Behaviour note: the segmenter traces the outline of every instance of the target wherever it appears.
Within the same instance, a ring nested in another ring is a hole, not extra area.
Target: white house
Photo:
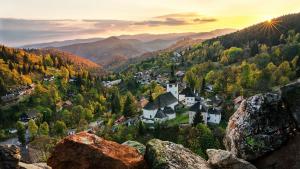
[[[215,124],[219,124],[221,120],[221,110],[217,108],[209,106],[206,105],[200,102],[196,102],[189,110],[189,123],[192,124],[194,119],[195,114],[198,112],[202,113],[204,124],[211,123]]]
[[[174,110],[176,105],[178,104],[178,100],[177,99],[171,92],[167,92],[167,93],[162,94],[155,99],[154,101],[150,102],[147,103],[143,108],[143,114],[141,117],[142,121],[146,123],[153,123],[156,121],[162,121],[169,120],[175,118],[176,118],[176,114]]]
[[[172,84],[167,84],[167,92],[173,93],[171,94],[178,100],[179,99],[178,84],[174,83],[170,83]]]
[[[194,92],[188,87],[186,88],[182,91],[180,92],[179,97],[179,101],[183,103],[185,105],[189,107],[195,104],[196,102],[196,98],[197,94],[194,93],[196,92]]]

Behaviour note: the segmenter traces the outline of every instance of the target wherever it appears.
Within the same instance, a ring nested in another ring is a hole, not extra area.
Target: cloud
[[[197,17],[201,16],[197,13],[195,12],[187,12],[183,13],[176,13],[164,15],[153,17],[156,18],[160,19],[169,18],[186,18]]]
[[[202,24],[210,22],[214,22],[218,20],[214,18],[207,18],[203,16],[193,12],[189,12],[191,13],[177,13],[159,16],[154,17],[152,20],[148,20],[134,23],[136,25],[155,26],[178,26],[185,25]]]
[[[152,29],[149,27],[169,26],[174,27],[178,26],[203,24],[218,21],[215,19],[202,16],[196,13],[191,12],[189,13],[178,13],[158,16],[142,21],[120,20],[109,20],[93,19],[73,20],[69,19],[55,20],[38,20],[24,19],[4,18],[0,18],[0,43],[12,46],[19,46],[27,44],[71,39],[93,37],[99,37],[115,35],[122,33],[147,31],[147,28]]]
[[[172,26],[187,25],[188,23],[184,20],[180,20],[172,18],[166,18],[166,19],[161,21],[157,20],[151,20],[139,22],[133,23],[136,25],[140,25],[155,26]]]
[[[194,22],[199,23],[204,23],[211,22],[215,22],[218,20],[215,18],[197,18],[193,20]]]

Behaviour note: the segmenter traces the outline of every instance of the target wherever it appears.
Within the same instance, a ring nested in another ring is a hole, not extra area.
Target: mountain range
[[[146,53],[152,52],[168,48],[171,46],[184,39],[192,39],[203,40],[212,38],[226,34],[236,31],[235,29],[219,29],[212,31],[208,32],[196,33],[180,33],[158,34],[147,34],[127,35],[115,36],[103,39],[104,38],[79,39],[55,42],[27,45],[21,48],[54,48],[77,55],[88,59],[100,65],[109,65],[117,61],[123,61],[132,58],[140,56]]]

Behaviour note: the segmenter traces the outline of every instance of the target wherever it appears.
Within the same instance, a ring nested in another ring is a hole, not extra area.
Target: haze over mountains
[[[81,56],[101,65],[107,65],[118,60],[125,60],[139,56],[145,53],[165,49],[175,44],[179,41],[183,39],[194,39],[203,40],[208,39],[230,33],[235,31],[235,29],[218,29],[210,32],[194,33],[181,33],[159,34],[147,34],[127,35],[123,35],[114,37],[110,37],[105,39],[101,38],[81,39],[70,40],[64,41],[60,41],[22,46],[24,48],[56,48],[60,50],[68,52]]]

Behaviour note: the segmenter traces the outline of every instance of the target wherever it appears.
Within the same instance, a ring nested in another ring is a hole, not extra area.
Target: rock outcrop
[[[145,154],[146,146],[136,141],[127,141],[123,143],[122,144],[122,145],[126,145],[134,148],[138,150],[138,152],[142,154],[143,156]]]
[[[18,163],[19,165],[20,158],[21,160],[20,150],[17,146],[11,145],[0,145],[0,168],[3,169],[12,169],[19,168]]]
[[[294,119],[297,124],[298,129],[300,129],[300,80],[299,78],[296,82],[292,83],[289,84],[280,88],[280,92],[284,103],[292,115]]]
[[[253,161],[251,162],[259,169],[300,169],[300,133],[297,133],[295,137],[291,138],[288,142],[279,149],[271,153],[264,156]]]
[[[59,143],[55,147],[53,152],[47,162],[50,167],[57,169],[65,169],[69,168],[76,169],[115,169],[146,169],[147,167],[146,163],[142,155],[135,149],[131,147],[118,144],[114,142],[105,140],[92,134],[82,132],[77,134],[69,136],[64,139]]]
[[[48,164],[44,163],[37,163],[29,164],[21,162],[19,164],[20,169],[50,169],[52,168],[46,165]]]
[[[273,151],[277,149],[281,146],[286,142],[293,131],[294,131],[295,125],[294,121],[287,109],[284,105],[281,98],[280,94],[267,93],[265,94],[260,94],[256,95],[244,100],[238,109],[230,119],[227,127],[224,142],[226,149],[236,156],[246,160],[252,160],[262,156]]]
[[[181,145],[166,141],[162,141],[157,139],[152,139],[147,143],[146,147],[146,151],[145,158],[148,163],[149,166],[153,169],[210,169],[209,164],[203,159],[199,156],[190,151],[189,149],[185,148]]]
[[[231,153],[227,151],[224,150],[208,149],[207,148],[206,152],[209,158],[208,163],[216,169],[256,169],[256,167],[250,163],[242,159],[240,159],[235,156]]]

